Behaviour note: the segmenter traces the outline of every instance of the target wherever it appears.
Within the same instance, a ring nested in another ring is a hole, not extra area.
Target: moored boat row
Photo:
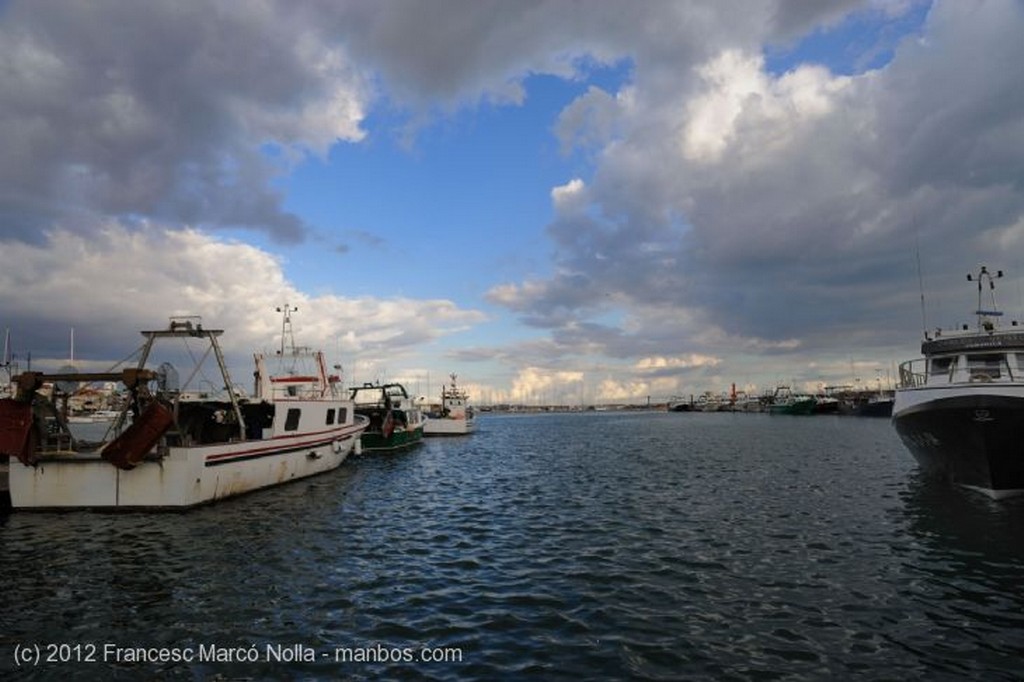
[[[173,317],[166,329],[141,332],[144,340],[135,366],[105,373],[23,372],[10,381],[11,392],[0,398],[0,460],[10,463],[2,473],[13,509],[182,509],[335,470],[353,453],[405,450],[422,442],[425,419],[401,384],[366,384],[344,391],[340,376],[329,374],[323,353],[295,346],[291,326],[292,307],[282,307],[281,347],[275,354],[255,353],[255,387],[250,398],[230,378],[219,341],[222,330],[204,328],[198,317]],[[71,414],[67,400],[80,382],[114,382],[123,387],[122,410]],[[183,344],[178,353],[195,361],[184,386],[178,385],[178,371],[167,361],[154,370],[148,367],[166,345]],[[81,438],[79,429],[98,425],[107,431],[99,442]],[[188,389],[195,376],[221,389],[211,392]],[[220,378],[215,382],[207,378],[208,364],[215,364]]]
[[[728,395],[716,396],[708,392],[698,398],[672,398],[667,405],[668,412],[726,412],[767,413],[779,415],[846,415],[870,417],[890,417],[892,410],[894,392],[882,390],[854,390],[847,388],[836,388],[820,394],[806,394],[793,391],[789,386],[781,385],[772,392],[759,396],[752,396],[734,390]]]
[[[223,331],[204,328],[197,317],[174,317],[166,330],[144,331],[137,366],[114,372],[88,374],[25,372],[13,378],[0,400],[0,461],[10,460],[8,484],[12,507],[29,509],[90,508],[186,508],[336,469],[352,452],[391,452],[415,447],[426,435],[471,434],[476,422],[466,394],[455,381],[442,388],[441,402],[426,416],[401,384],[364,384],[343,392],[339,377],[328,374],[323,354],[284,344],[291,335],[290,309],[285,305],[276,371],[269,368],[270,357],[255,354],[255,395],[247,398],[230,380],[218,340]],[[799,394],[785,385],[758,399],[733,390],[727,397],[706,394],[697,400],[673,399],[670,411],[748,411],[790,415],[837,414],[892,417],[896,432],[924,470],[997,498],[1024,493],[1024,460],[1017,435],[1024,420],[1024,335],[1014,320],[1008,329],[998,326],[1002,313],[994,304],[995,276],[984,267],[967,279],[978,284],[977,326],[925,333],[920,358],[902,363],[896,392],[835,390],[816,396]],[[146,366],[158,344],[176,341],[203,346],[189,380],[201,372],[204,361],[214,357],[223,387],[211,394],[178,387],[176,370],[165,362],[156,371]],[[125,389],[121,410],[70,415],[67,408],[68,383],[118,381]],[[73,434],[71,423],[109,423],[108,435],[96,443]],[[991,305],[983,306],[985,284],[992,295]]]

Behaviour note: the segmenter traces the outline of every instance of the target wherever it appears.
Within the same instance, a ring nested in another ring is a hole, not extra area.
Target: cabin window
[[[967,359],[967,363],[970,379],[972,381],[988,381],[999,379],[1001,374],[1001,367],[1003,363],[1003,356],[1000,354],[979,354],[977,355],[968,355]]]
[[[348,423],[348,415],[347,408],[339,408],[338,412],[338,416],[337,423],[342,424]]]
[[[297,390],[298,386],[291,385],[287,387],[286,392],[288,396],[293,397],[297,396]]]
[[[931,359],[930,370],[930,374],[933,376],[948,376],[951,370],[955,365],[955,357],[940,357]]]
[[[335,422],[335,416],[336,412],[335,408],[330,408],[327,410],[326,421],[326,425],[333,425]]]
[[[287,413],[284,429],[286,431],[293,431],[298,429],[301,414],[301,410],[297,408],[290,408]]]

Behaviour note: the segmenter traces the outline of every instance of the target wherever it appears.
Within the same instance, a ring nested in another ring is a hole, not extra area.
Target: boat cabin
[[[939,337],[927,340],[922,345],[923,357],[900,364],[900,386],[909,388],[930,385],[982,383],[1000,382],[1013,383],[1024,381],[1024,332],[1007,331],[981,335]]]
[[[983,266],[977,274],[966,275],[968,281],[977,283],[977,324],[973,330],[966,324],[948,334],[937,328],[931,335],[927,333],[920,349],[924,357],[902,363],[899,368],[900,388],[918,388],[927,386],[958,385],[977,383],[1017,383],[1024,380],[1024,332],[1020,331],[1017,320],[1013,320],[1008,328],[999,328],[997,323],[1004,314],[995,306],[995,281],[1003,277],[1003,272],[999,270],[993,273]],[[984,303],[985,282],[991,298],[988,306]]]

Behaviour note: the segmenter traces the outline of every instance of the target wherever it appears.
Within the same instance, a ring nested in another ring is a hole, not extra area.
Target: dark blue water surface
[[[1020,679],[1024,668],[1024,500],[999,501],[923,479],[886,419],[735,414],[591,413],[520,416],[484,415],[472,437],[433,439],[406,455],[356,457],[330,474],[180,514],[14,513],[0,516],[0,675],[37,679],[521,679],[529,675],[545,679]]]

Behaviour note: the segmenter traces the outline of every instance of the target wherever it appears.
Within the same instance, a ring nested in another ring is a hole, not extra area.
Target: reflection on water
[[[132,679],[423,677],[429,679],[609,678],[616,679],[848,679],[1015,679],[1022,642],[1024,551],[1019,537],[1024,501],[991,502],[979,495],[922,480],[886,421],[835,417],[802,419],[762,415],[614,414],[483,416],[473,437],[432,440],[405,455],[355,458],[330,474],[181,514],[16,514],[0,519],[0,569],[7,578],[0,631],[0,670],[11,670],[13,648],[26,642],[65,641],[172,647],[302,645],[318,653],[314,662],[190,663],[49,666],[41,674],[95,680],[97,672]],[[337,647],[458,648],[462,662],[337,663],[332,656]]]
[[[903,512],[908,520],[907,528],[915,540],[916,559],[907,565],[906,572],[913,579],[905,589],[907,596],[927,617],[926,637],[944,641],[953,670],[960,664],[967,670],[984,669],[985,662],[991,662],[992,669],[1001,669],[1007,677],[1019,676],[1020,667],[1011,663],[1024,649],[1024,601],[1020,588],[1024,565],[1024,539],[1019,531],[1024,525],[1024,497],[995,501],[979,493],[956,488],[922,476],[909,476]]]
[[[952,487],[942,482],[913,472],[907,479],[907,486],[901,497],[905,504],[902,510],[910,521],[912,530],[923,539],[933,540],[937,546],[957,549],[978,554],[1011,556],[1019,558],[1024,555],[1024,536],[1019,532],[1024,518],[1024,496],[995,501],[978,492]]]

